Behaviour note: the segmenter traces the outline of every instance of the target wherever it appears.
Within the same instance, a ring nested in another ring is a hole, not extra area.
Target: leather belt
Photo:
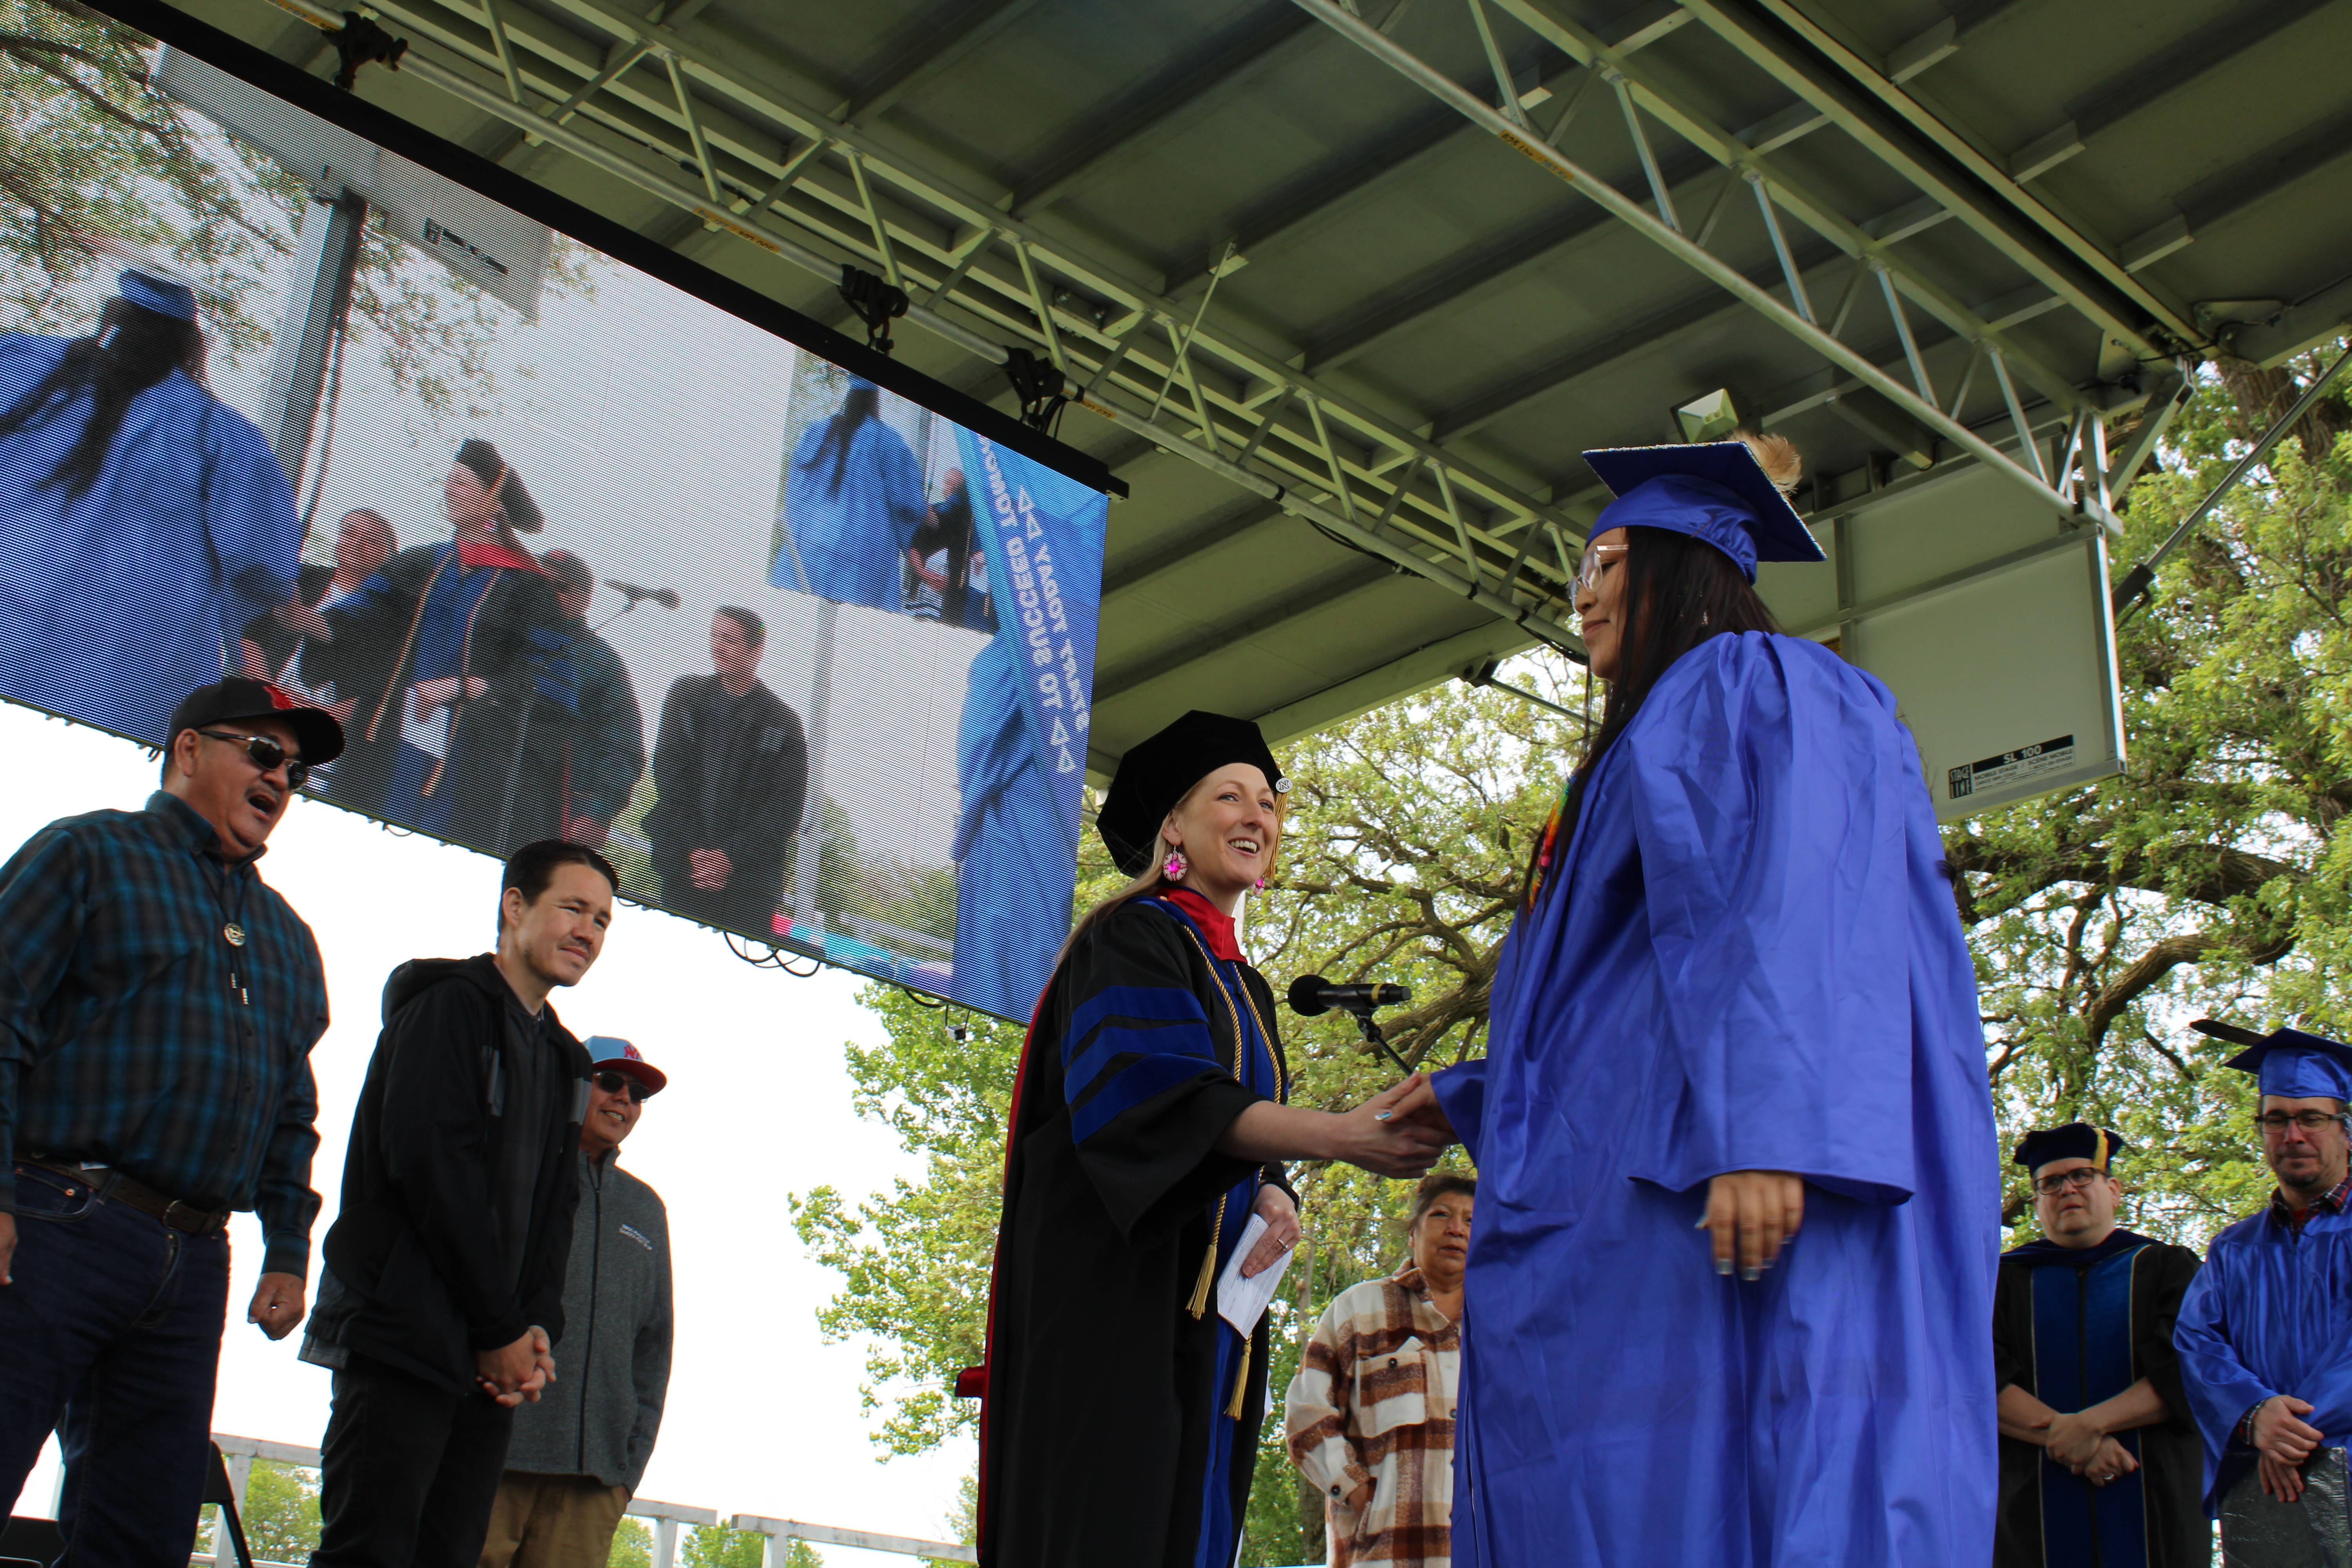
[[[169,1227],[191,1236],[203,1237],[225,1232],[231,1211],[207,1211],[170,1197],[110,1167],[86,1168],[49,1160],[36,1159],[26,1162],[89,1186],[100,1200],[118,1202],[151,1216]]]

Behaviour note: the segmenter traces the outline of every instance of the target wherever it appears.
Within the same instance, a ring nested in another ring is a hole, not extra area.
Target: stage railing
[[[955,1563],[976,1563],[975,1549],[968,1545],[902,1537],[804,1521],[737,1512],[727,1521],[731,1529],[765,1537],[769,1563],[782,1559],[781,1543],[801,1541]],[[226,1434],[213,1434],[226,1459],[231,1485],[241,1513],[253,1462],[258,1458],[315,1470],[322,1461],[318,1448]],[[629,1502],[625,1514],[646,1521],[653,1528],[653,1568],[676,1568],[679,1526],[715,1526],[721,1521],[714,1509],[636,1498]],[[236,1561],[224,1522],[215,1520],[211,1540],[212,1552],[192,1554],[191,1563],[226,1568]],[[256,1568],[286,1568],[258,1559]]]

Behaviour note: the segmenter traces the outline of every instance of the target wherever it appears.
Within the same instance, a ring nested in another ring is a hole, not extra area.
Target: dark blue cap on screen
[[[2078,1121],[2062,1126],[2029,1131],[2013,1152],[2012,1161],[2031,1172],[2059,1160],[2078,1158],[2088,1160],[2100,1171],[2110,1170],[2112,1159],[2128,1147],[2125,1140],[2111,1131]]]
[[[2248,1047],[2224,1063],[2225,1067],[2256,1075],[2260,1093],[2294,1099],[2329,1097],[2352,1103],[2352,1045],[2284,1026],[2264,1035],[2211,1019],[2194,1020],[2190,1026],[2201,1033]]]
[[[1589,450],[1581,456],[1616,498],[1591,525],[1593,535],[1619,527],[1651,527],[1702,539],[1729,556],[1752,584],[1759,561],[1818,562],[1826,558],[1800,517],[1744,441],[1734,440],[1684,445]]]
[[[196,320],[195,294],[186,286],[136,270],[125,270],[118,278],[118,294],[124,300],[147,310],[191,322]]]

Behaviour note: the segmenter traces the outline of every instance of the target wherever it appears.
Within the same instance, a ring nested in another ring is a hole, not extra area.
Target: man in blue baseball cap
[[[2223,1553],[2233,1568],[2278,1568],[2352,1562],[2352,1512],[2347,1512],[2346,1445],[2352,1434],[2352,1139],[2347,1139],[2347,1105],[2352,1105],[2352,1046],[2291,1027],[2263,1034],[2211,1020],[2198,1020],[2191,1027],[2245,1047],[2223,1065],[2257,1076],[2262,1152],[2278,1184],[2264,1208],[2219,1232],[2182,1306],[2176,1334],[2186,1393],[2204,1441],[2205,1501],[2221,1519]]]
[[[136,270],[123,271],[91,334],[75,339],[0,332],[0,532],[11,544],[0,556],[0,695],[162,746],[174,702],[190,690],[219,681],[246,625],[293,596],[302,534],[290,486],[259,430],[205,387],[205,346],[194,292],[184,284]]]
[[[646,1473],[663,1414],[672,1349],[671,1261],[665,1205],[653,1187],[616,1165],[618,1147],[637,1124],[646,1101],[667,1086],[667,1077],[625,1039],[600,1035],[584,1042],[593,1058],[588,1105],[580,1137],[580,1190],[563,1300],[565,1337],[556,1352],[557,1375],[536,1404],[519,1407],[478,1568],[571,1568],[606,1562],[618,1521]]]

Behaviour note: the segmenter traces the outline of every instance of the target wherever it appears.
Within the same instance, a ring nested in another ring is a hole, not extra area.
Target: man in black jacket
[[[757,676],[764,644],[764,623],[749,609],[722,605],[714,616],[711,637],[714,674],[679,679],[664,702],[652,766],[659,799],[643,822],[661,883],[663,907],[688,918],[755,937],[772,936],[789,847],[802,820],[808,782],[808,752],[801,720]]]
[[[322,1536],[312,1568],[472,1568],[481,1550],[517,1403],[536,1399],[551,1373],[578,1189],[576,1157],[591,1059],[546,1004],[551,990],[577,984],[598,956],[611,918],[616,877],[594,851],[559,840],[539,840],[519,848],[503,875],[497,952],[467,960],[416,960],[396,968],[385,987],[383,1026],[353,1120],[338,1217],[322,1247],[327,1265],[302,1358],[334,1369],[332,1410],[322,1446]]]

